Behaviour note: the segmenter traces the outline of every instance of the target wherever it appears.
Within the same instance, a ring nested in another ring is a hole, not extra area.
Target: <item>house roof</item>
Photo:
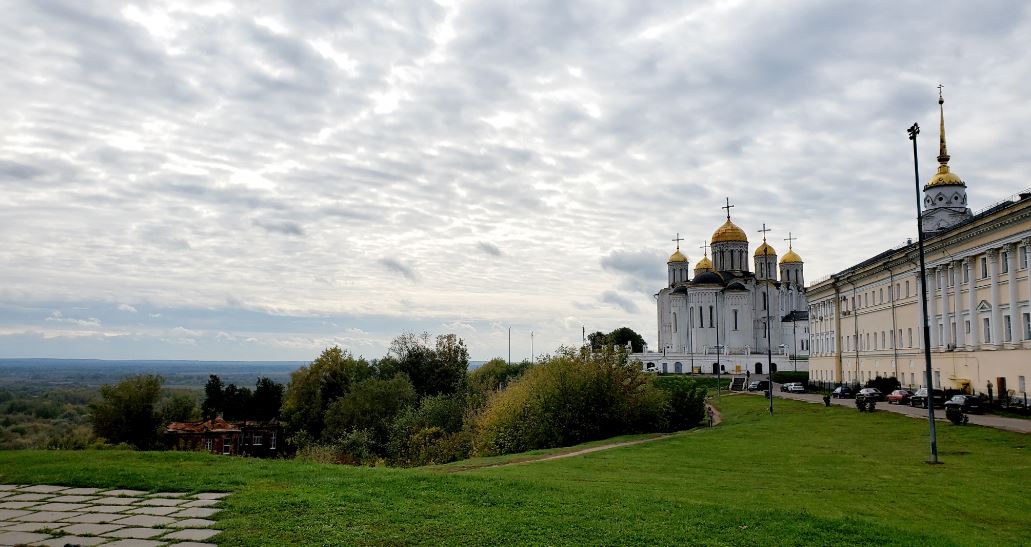
[[[238,425],[228,422],[219,417],[211,420],[195,422],[173,422],[168,424],[166,431],[173,433],[195,433],[218,432],[239,432],[240,428]]]

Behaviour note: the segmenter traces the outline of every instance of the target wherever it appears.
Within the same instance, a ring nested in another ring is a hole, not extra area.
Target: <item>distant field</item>
[[[926,465],[926,422],[883,412],[873,414],[777,400],[777,416],[767,417],[764,398],[726,395],[721,405],[725,423],[714,429],[681,433],[667,439],[572,458],[502,467],[486,467],[507,459],[476,460],[430,469],[351,468],[282,461],[263,461],[180,453],[0,451],[0,482],[36,482],[162,490],[233,490],[219,524],[226,530],[219,541],[227,545],[559,544],[852,545],[1019,545],[1031,539],[1031,461],[1029,436],[981,428],[943,425],[939,429],[943,466]]]

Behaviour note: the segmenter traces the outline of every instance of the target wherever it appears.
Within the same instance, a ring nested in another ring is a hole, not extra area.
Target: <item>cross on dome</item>
[[[679,232],[677,232],[676,236],[672,241],[676,242],[676,248],[679,252],[679,243],[685,239],[679,237]]]
[[[788,238],[784,238],[784,240],[789,242],[789,250],[793,249],[793,244],[792,246],[793,241],[797,239],[793,237],[791,232],[789,230],[789,236]]]
[[[735,207],[735,205],[731,205],[729,201],[729,197],[727,197],[726,200],[726,206],[721,207],[722,209],[726,209],[727,213],[727,220],[729,221],[731,217],[730,214],[730,209],[734,207]]]

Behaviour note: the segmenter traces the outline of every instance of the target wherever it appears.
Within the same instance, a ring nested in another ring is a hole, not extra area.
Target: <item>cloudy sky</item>
[[[537,352],[578,341],[582,332],[628,325],[655,343],[654,302],[677,231],[692,262],[722,218],[723,198],[733,201],[735,222],[751,233],[767,222],[775,248],[792,232],[811,281],[901,242],[915,231],[911,149],[905,129],[920,122],[922,178],[933,174],[937,132],[937,84],[944,83],[952,168],[968,182],[971,206],[976,210],[1026,188],[1031,136],[1031,9],[1026,2],[649,1],[596,3],[570,1],[140,2],[0,0],[0,316],[0,357],[55,357],[309,360],[330,344],[376,358],[400,331],[456,332],[468,342],[474,360],[505,354],[511,325],[514,359],[529,355],[531,329]]]

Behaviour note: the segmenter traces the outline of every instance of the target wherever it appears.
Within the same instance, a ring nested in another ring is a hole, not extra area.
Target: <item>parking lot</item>
[[[989,415],[981,415],[969,414],[969,424],[978,425],[1022,433],[1031,433],[1031,419],[1012,418]],[[889,404],[884,401],[876,404],[877,411],[887,411],[905,415],[920,419],[926,419],[927,411],[922,408],[916,408],[905,405]],[[777,398],[798,400],[823,405],[822,395],[810,393],[800,394],[780,392],[780,384],[773,384],[773,393]],[[831,399],[831,405],[845,406],[855,409],[855,399]],[[946,422],[944,408],[935,408],[935,416],[937,420]],[[758,392],[742,392],[752,395],[763,395]],[[762,379],[762,377],[753,376],[753,379]]]

